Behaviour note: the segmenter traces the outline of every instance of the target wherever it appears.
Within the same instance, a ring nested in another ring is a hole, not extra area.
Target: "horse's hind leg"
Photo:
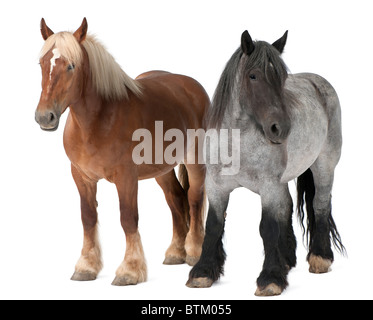
[[[336,248],[343,254],[345,250],[343,245],[332,216],[331,203],[331,194],[334,177],[334,171],[339,161],[341,154],[342,143],[340,106],[335,91],[328,85],[323,84],[321,91],[327,90],[325,93],[325,105],[328,116],[328,134],[323,148],[313,165],[301,176],[301,180],[303,180],[304,188],[298,188],[301,192],[298,200],[302,200],[304,192],[307,206],[309,241],[309,253],[307,258],[310,265],[310,272],[315,273],[324,273],[329,271],[329,268],[334,259],[331,247],[331,238]],[[298,211],[302,211],[300,207],[298,204]]]
[[[309,230],[310,234],[309,253],[307,258],[310,266],[310,272],[315,273],[327,273],[334,259],[330,238],[332,238],[337,248],[343,253],[344,248],[334,222],[331,211],[331,194],[334,176],[334,163],[331,167],[327,165],[330,164],[330,157],[321,155],[316,161],[311,168],[312,174],[311,179],[313,178],[314,187],[313,212],[308,212],[309,220]]]
[[[168,265],[183,264],[186,258],[185,245],[185,240],[188,230],[187,222],[189,214],[189,207],[186,193],[177,179],[174,170],[160,177],[156,178],[156,180],[164,192],[166,200],[171,210],[173,221],[173,235],[172,242],[166,253],[164,263]]]
[[[187,256],[186,261],[190,266],[194,266],[199,260],[202,250],[202,246],[204,238],[204,220],[205,180],[206,170],[205,165],[199,164],[186,164],[186,168],[188,173],[189,181],[188,197],[190,218],[190,227],[187,236],[185,246]]]

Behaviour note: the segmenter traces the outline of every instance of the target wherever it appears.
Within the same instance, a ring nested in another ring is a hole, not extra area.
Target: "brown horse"
[[[136,164],[132,156],[134,148],[139,145],[139,141],[134,141],[133,134],[138,129],[146,129],[151,133],[153,146],[156,121],[163,121],[163,130],[178,129],[186,136],[188,129],[204,129],[203,119],[210,102],[207,94],[201,85],[189,77],[158,71],[148,72],[133,80],[124,72],[107,51],[95,38],[87,34],[87,22],[85,18],[82,24],[74,33],[62,32],[54,34],[42,18],[41,25],[41,32],[45,42],[40,55],[40,63],[42,70],[42,93],[36,112],[36,119],[42,130],[51,131],[57,130],[60,116],[70,107],[64,134],[64,146],[71,163],[72,175],[79,191],[81,199],[81,213],[84,230],[84,242],[81,256],[76,266],[72,280],[84,281],[95,280],[102,267],[100,248],[97,235],[97,205],[96,198],[97,184],[100,179],[105,179],[115,184],[119,195],[121,224],[126,235],[126,251],[124,260],[117,270],[113,285],[131,285],[146,281],[147,269],[138,228],[138,207],[137,202],[138,180],[154,178],[163,190],[173,218],[173,237],[172,242],[166,253],[165,264],[180,264],[186,262],[192,266],[199,260],[204,234],[204,220],[203,213],[205,169],[204,164],[193,164],[185,160],[192,151],[196,157],[202,145],[195,140],[196,147],[191,148],[186,141],[183,145],[185,158],[178,158],[171,164],[159,159],[160,151],[164,151],[171,143],[164,141],[162,150],[147,146],[152,152],[152,164],[146,163]],[[183,177],[180,183],[176,177],[174,167],[183,160],[186,165],[181,165],[179,171]]]

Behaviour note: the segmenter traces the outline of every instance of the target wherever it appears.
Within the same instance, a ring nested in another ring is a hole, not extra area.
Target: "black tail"
[[[298,218],[300,223],[303,230],[303,236],[306,236],[306,240],[309,247],[310,252],[311,252],[315,234],[316,230],[316,223],[315,214],[313,206],[313,202],[315,195],[315,188],[313,176],[312,172],[309,168],[307,171],[300,176],[297,180],[297,191],[298,195],[297,204],[297,208]],[[345,254],[346,250],[342,243],[342,241],[331,213],[331,206],[328,218],[328,226],[330,235],[334,246],[341,254]],[[306,234],[306,230],[304,224],[305,213],[304,208],[304,203],[306,206],[307,216],[307,236]]]

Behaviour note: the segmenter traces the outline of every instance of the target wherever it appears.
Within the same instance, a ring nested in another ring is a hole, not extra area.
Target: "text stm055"
[[[185,308],[185,314],[188,315],[230,315],[232,311],[230,305],[186,305]]]

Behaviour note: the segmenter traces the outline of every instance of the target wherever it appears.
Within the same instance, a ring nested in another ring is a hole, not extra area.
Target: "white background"
[[[289,275],[289,288],[278,299],[373,299],[371,271],[372,263],[372,234],[373,212],[371,204],[372,192],[372,100],[372,9],[370,1],[319,1],[193,1],[75,1],[2,1],[0,7],[1,62],[0,75],[0,144],[1,148],[0,243],[0,299],[255,299],[256,279],[260,273],[263,260],[263,246],[259,234],[260,198],[247,190],[236,190],[232,195],[228,211],[225,242],[227,254],[226,275],[210,289],[190,289],[185,286],[190,268],[186,266],[162,266],[164,254],[171,240],[171,216],[162,192],[153,180],[141,182],[139,194],[140,228],[149,270],[149,282],[131,287],[114,287],[110,285],[124,256],[125,238],[119,222],[119,206],[115,185],[100,181],[98,192],[100,231],[104,262],[104,268],[96,281],[84,283],[70,281],[82,244],[82,229],[80,219],[79,196],[70,174],[70,165],[63,148],[62,137],[66,114],[62,117],[61,129],[54,133],[42,132],[33,119],[41,90],[41,74],[37,56],[43,44],[38,25],[43,16],[54,32],[78,29],[84,16],[88,19],[89,31],[97,35],[129,75],[135,77],[144,71],[160,69],[192,76],[204,85],[211,98],[225,64],[240,44],[241,33],[248,29],[253,38],[273,42],[290,30],[284,58],[292,73],[307,71],[320,74],[331,82],[339,94],[343,112],[344,150],[340,164],[337,168],[333,198],[334,217],[348,252],[348,259],[336,254],[332,272],[324,275],[309,274],[305,258],[307,253],[302,243],[300,229],[296,227],[298,242],[298,265]]]

